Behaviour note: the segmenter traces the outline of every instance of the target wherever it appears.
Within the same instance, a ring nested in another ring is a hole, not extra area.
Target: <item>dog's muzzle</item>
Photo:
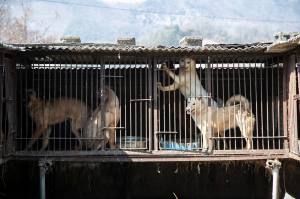
[[[190,113],[192,112],[190,107],[187,107],[186,109],[186,113],[188,114],[192,114]]]

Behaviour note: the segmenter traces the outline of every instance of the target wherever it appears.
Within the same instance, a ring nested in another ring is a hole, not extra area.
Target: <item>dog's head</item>
[[[202,97],[196,97],[198,98],[194,98],[189,101],[185,110],[186,110],[186,113],[190,115],[190,114],[199,113],[202,111],[200,110],[206,107],[204,105],[203,107],[202,100],[201,102]],[[197,113],[196,111],[197,109]]]
[[[191,99],[193,100],[189,101],[187,105],[185,111],[186,109],[186,113],[190,115],[191,113],[195,111],[197,105],[197,101],[199,100],[195,99]]]
[[[179,62],[179,64],[180,68],[184,68],[189,70],[192,69],[196,68],[196,60],[194,58],[190,57],[185,57],[187,58],[181,58]]]
[[[32,89],[27,89],[26,92],[27,99],[26,99],[28,103],[27,102],[27,107],[30,109],[35,106],[37,99],[36,92]]]

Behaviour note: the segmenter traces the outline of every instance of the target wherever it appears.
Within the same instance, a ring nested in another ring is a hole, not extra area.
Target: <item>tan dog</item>
[[[57,99],[50,101],[44,101],[36,96],[35,92],[32,90],[28,90],[29,100],[27,107],[29,110],[30,115],[37,126],[35,131],[32,136],[32,138],[26,148],[27,149],[31,148],[37,139],[43,134],[43,143],[42,150],[46,148],[48,144],[48,137],[51,132],[49,128],[52,125],[63,122],[68,119],[72,120],[71,121],[71,129],[74,134],[79,141],[79,146],[81,149],[82,143],[80,137],[80,129],[82,129],[86,123],[88,115],[88,107],[83,103],[77,100],[73,99],[65,98]]]
[[[167,68],[166,64],[162,64],[162,68],[168,75],[168,76],[174,80],[174,83],[170,85],[166,86],[162,86],[160,82],[158,82],[158,88],[162,91],[173,91],[179,89],[182,94],[188,101],[189,102],[192,98],[204,96],[208,96],[208,95],[207,91],[203,88],[200,80],[197,73],[196,68],[196,63],[195,59],[191,58],[182,58],[181,60],[180,58],[180,63],[179,74],[177,75],[174,73],[168,68]],[[218,106],[218,103],[212,99],[211,102],[211,106]],[[202,99],[207,105],[208,103],[208,98],[206,97]]]
[[[104,145],[108,142],[111,149],[116,149],[115,138],[115,129],[119,121],[120,117],[120,109],[119,100],[114,91],[108,87],[105,87],[102,94],[102,100],[104,100],[103,105],[104,109],[102,113],[101,107],[99,107],[93,111],[92,115],[89,119],[83,135],[87,138],[85,142],[88,147],[89,148],[97,150],[103,147],[101,139],[102,141],[104,138]],[[102,120],[102,116],[105,118]]]
[[[189,102],[186,108],[187,114],[190,114],[194,120],[197,126],[200,130],[202,134],[203,140],[203,147],[202,151],[207,152],[209,147],[208,144],[208,131],[211,127],[213,137],[219,133],[224,136],[224,132],[229,129],[234,128],[238,126],[240,130],[242,135],[246,140],[246,148],[249,150],[252,146],[253,133],[255,121],[255,118],[251,110],[250,103],[244,96],[237,95],[230,98],[226,103],[226,107],[214,107],[208,106],[202,98],[198,98],[193,100]],[[208,112],[211,111],[211,118],[208,118]],[[208,126],[208,120],[210,120],[210,126]],[[236,104],[237,101],[240,104]],[[237,105],[231,105],[232,103]]]

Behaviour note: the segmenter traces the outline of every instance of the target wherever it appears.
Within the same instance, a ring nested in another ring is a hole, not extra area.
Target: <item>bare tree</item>
[[[47,36],[47,32],[51,25],[42,30],[32,30],[29,25],[32,21],[32,11],[29,4],[25,4],[23,0],[21,0],[21,7],[22,13],[20,17],[13,17],[11,14],[11,9],[9,3],[6,1],[0,1],[0,42],[11,43],[47,43],[54,42],[58,39],[53,36]]]

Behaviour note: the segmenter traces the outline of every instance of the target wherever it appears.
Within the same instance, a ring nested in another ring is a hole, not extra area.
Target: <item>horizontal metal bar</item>
[[[268,136],[270,137],[266,136],[261,136],[259,137],[251,137],[254,139],[267,139],[282,138],[286,139],[289,137],[285,136]],[[209,139],[245,139],[245,137],[229,137],[225,136],[227,137],[213,137]]]
[[[131,99],[130,102],[134,102],[147,101],[152,101],[154,99]]]
[[[100,76],[100,78],[123,78],[125,76]]]
[[[203,95],[199,96],[190,96],[187,98],[212,98],[212,96],[206,96]]]
[[[102,127],[102,129],[127,129],[124,127]]]
[[[155,134],[178,134],[178,132],[176,131],[155,131]]]

